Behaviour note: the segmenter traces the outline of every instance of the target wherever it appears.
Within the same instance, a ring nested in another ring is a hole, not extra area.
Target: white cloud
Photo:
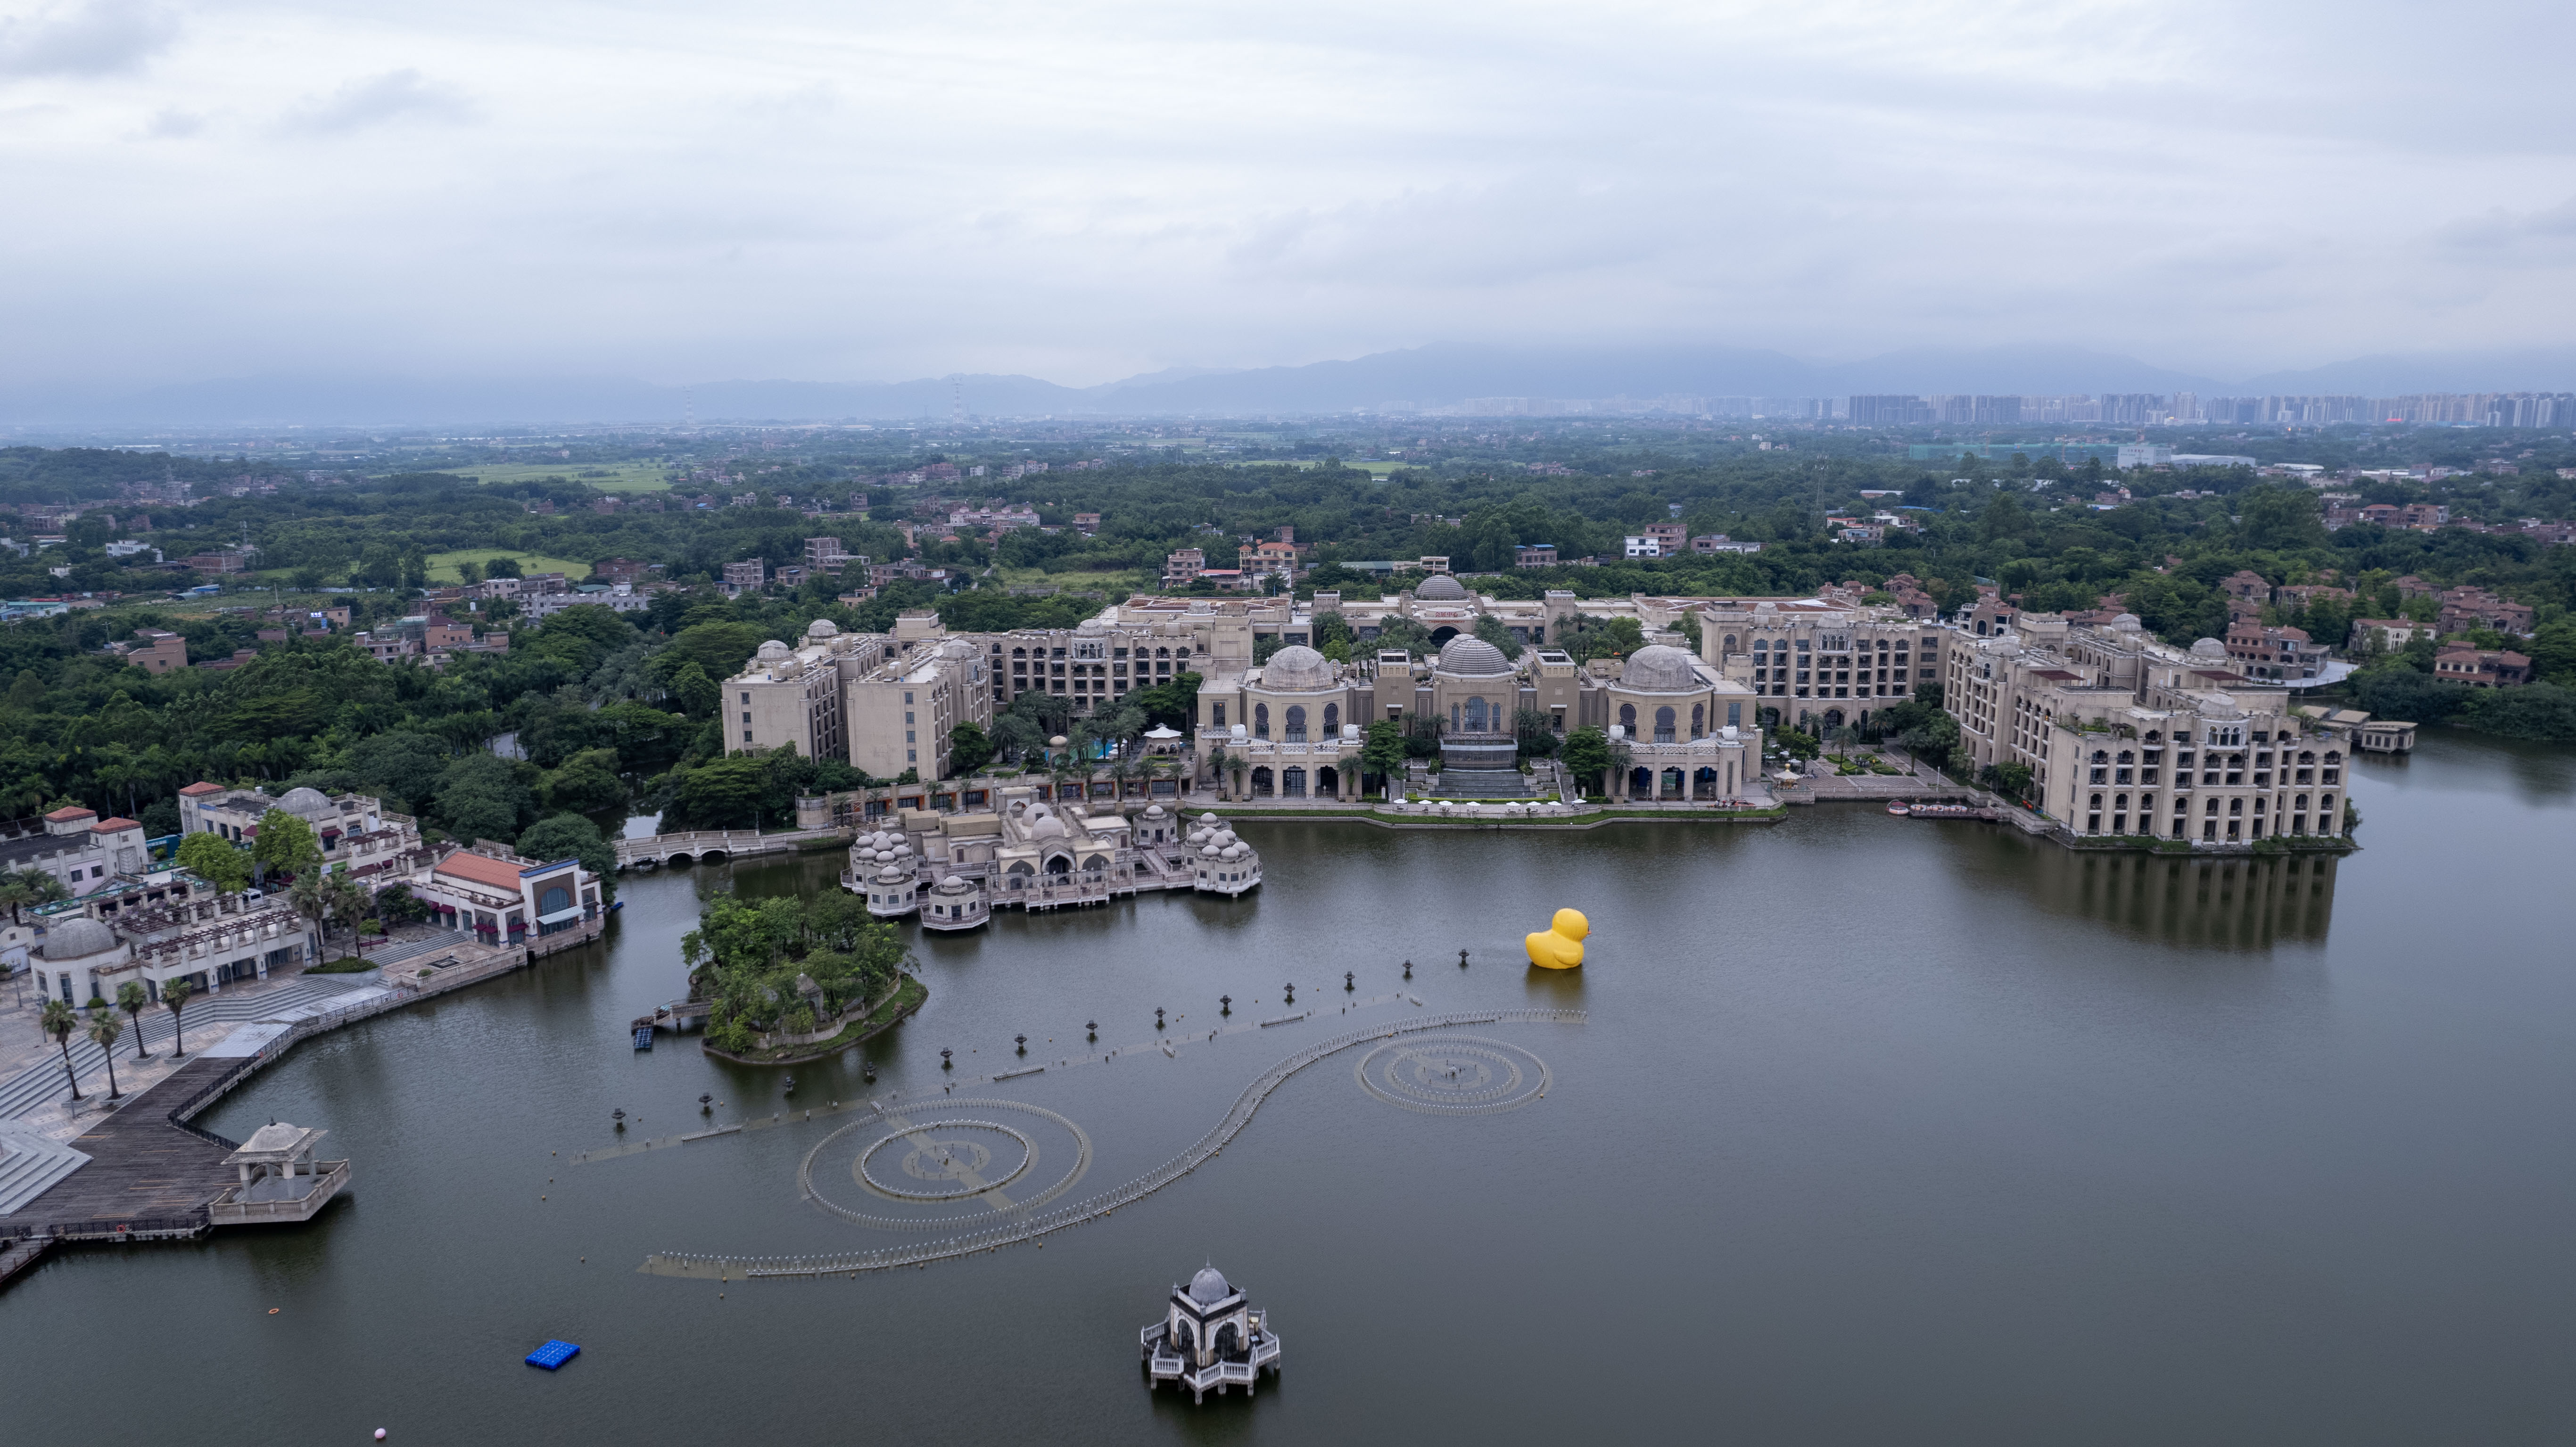
[[[474,109],[460,94],[447,87],[429,82],[415,69],[399,69],[348,82],[326,97],[311,98],[287,114],[282,123],[285,130],[315,135],[339,135],[400,121],[456,122],[472,118]]]
[[[0,231],[0,265],[50,284],[0,291],[0,326],[58,375],[162,365],[177,377],[331,366],[861,378],[1027,370],[1078,384],[1169,364],[1270,365],[1433,341],[1692,339],[1841,357],[1906,346],[2057,340],[2226,377],[2391,349],[2565,342],[2576,268],[2551,202],[2576,192],[2576,137],[2555,114],[2576,6],[2469,0],[2431,24],[2393,0],[2158,0],[1814,0],[1808,4],[1317,3],[1257,11],[1155,0],[1074,8],[1006,0],[937,7],[813,0],[527,6],[465,0],[418,13],[320,0],[239,0],[212,26],[129,5],[47,10],[0,32],[30,106],[0,132],[0,167],[49,226]],[[203,117],[279,116],[274,126],[200,125],[187,147],[139,145],[135,117],[160,113],[143,136],[176,134]],[[183,244],[153,220],[176,211],[197,218]],[[153,349],[123,346],[120,322],[151,327]]]
[[[0,76],[98,76],[120,74],[139,69],[145,61],[169,47],[179,31],[175,17],[161,6],[142,0],[93,0],[83,5],[50,5],[30,15],[0,18]]]

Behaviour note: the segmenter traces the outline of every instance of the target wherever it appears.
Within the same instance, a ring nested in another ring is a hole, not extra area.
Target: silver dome
[[[289,791],[279,799],[276,807],[288,813],[307,818],[334,814],[338,811],[326,795],[310,787],[299,787]]]
[[[1621,672],[1621,686],[1642,691],[1675,692],[1689,691],[1697,687],[1698,682],[1692,656],[1684,650],[1667,645],[1651,645],[1641,649],[1626,661]]]
[[[839,632],[836,624],[828,619],[816,619],[807,627],[806,634],[809,638],[822,639],[836,637]]]
[[[1194,1275],[1188,1289],[1189,1297],[1201,1306],[1211,1306],[1233,1294],[1233,1289],[1220,1272],[1209,1265]]]
[[[1436,601],[1463,601],[1470,597],[1469,591],[1452,576],[1445,574],[1434,574],[1415,589],[1416,599]]]
[[[1513,665],[1496,646],[1471,636],[1459,635],[1443,646],[1435,663],[1435,671],[1456,676],[1479,677],[1505,676],[1513,672]]]
[[[72,960],[110,952],[118,948],[119,942],[113,931],[104,923],[85,916],[76,916],[49,925],[42,947],[42,957],[49,961]]]
[[[783,661],[791,656],[792,650],[785,642],[778,640],[768,640],[759,646],[756,656],[760,661],[767,662]]]
[[[1261,682],[1268,688],[1291,691],[1327,689],[1334,685],[1334,665],[1314,649],[1300,645],[1290,645],[1277,651],[1261,669]]]
[[[2194,658],[2202,658],[2223,660],[2227,657],[2225,645],[2219,640],[2212,638],[2201,638],[2192,645],[2190,652]]]

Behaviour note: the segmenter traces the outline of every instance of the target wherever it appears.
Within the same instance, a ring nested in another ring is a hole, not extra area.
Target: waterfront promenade
[[[208,1206],[237,1179],[224,1162],[237,1144],[189,1125],[189,1119],[304,1038],[528,965],[536,952],[525,946],[483,946],[467,934],[417,930],[388,942],[368,971],[349,974],[297,974],[241,983],[190,1002],[184,1011],[186,1057],[173,1052],[174,1027],[167,1008],[149,1007],[139,1022],[146,1057],[136,1056],[136,1022],[130,1017],[115,1050],[117,1096],[109,1096],[106,1054],[83,1037],[72,1046],[69,1069],[80,1079],[80,1098],[73,1099],[62,1050],[37,1028],[41,999],[32,988],[12,993],[0,1018],[0,1123],[22,1143],[41,1142],[72,1167],[0,1188],[0,1282],[22,1269],[57,1240],[183,1239],[212,1228]]]

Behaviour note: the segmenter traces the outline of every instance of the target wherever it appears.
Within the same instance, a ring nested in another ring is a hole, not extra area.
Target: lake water
[[[2384,1443],[2566,1440],[2575,1431],[2576,983],[2565,936],[2576,753],[2433,734],[2413,760],[2360,763],[2363,852],[2342,860],[2219,864],[2074,856],[1994,826],[1903,821],[1863,807],[1805,809],[1775,828],[1626,826],[1581,835],[1389,833],[1354,825],[1252,823],[1269,882],[1244,902],[1156,897],[921,944],[927,1009],[870,1048],[884,1089],[937,1091],[943,1045],[972,1073],[1078,1053],[1092,1019],[1105,1047],[1151,1041],[1159,1005],[1183,1044],[971,1091],[1052,1111],[1088,1134],[1097,1156],[1069,1201],[1132,1177],[1180,1150],[1273,1061],[1352,1025],[1430,1011],[1539,1004],[1588,1010],[1588,1023],[1473,1026],[1546,1062],[1547,1096],[1511,1113],[1447,1119],[1398,1109],[1359,1087],[1356,1049],[1294,1075],[1219,1159],[1115,1216],[996,1254],[855,1280],[714,1283],[638,1273],[650,1252],[843,1252],[915,1239],[838,1220],[800,1199],[797,1163],[848,1116],[580,1166],[622,1106],[649,1136],[696,1128],[702,1091],[726,1119],[778,1110],[784,1073],[711,1064],[687,1041],[633,1053],[624,1024],[681,989],[676,945],[706,891],[831,888],[837,854],[630,878],[606,945],[306,1044],[207,1118],[236,1138],[272,1116],[331,1129],[327,1153],[355,1160],[356,1194],[309,1228],[219,1233],[202,1244],[64,1252],[2,1294],[9,1440],[105,1447],[176,1440],[468,1442],[729,1440],[1029,1443],[1655,1440]],[[1243,1285],[1285,1341],[1284,1378],[1251,1401],[1147,1393],[1133,1343],[1170,1288],[1210,1260]],[[1574,976],[1527,971],[1517,941],[1564,904],[1591,915],[1590,964]],[[798,1070],[800,1106],[861,1097],[858,1053]],[[1279,1015],[1286,982],[1320,1019],[1204,1040],[1228,994],[1239,1024]],[[1363,999],[1399,990],[1406,957],[1421,1001],[1338,1015],[1346,969]],[[845,1169],[865,1126],[816,1175],[834,1197],[866,1201]],[[519,1361],[549,1336],[585,1347],[560,1374]]]

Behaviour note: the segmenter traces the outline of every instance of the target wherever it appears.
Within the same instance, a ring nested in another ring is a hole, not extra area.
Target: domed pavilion
[[[1211,1265],[1196,1273],[1187,1285],[1173,1287],[1164,1318],[1139,1332],[1140,1352],[1150,1389],[1168,1380],[1190,1389],[1199,1403],[1211,1388],[1221,1394],[1238,1384],[1251,1396],[1261,1372],[1268,1370],[1275,1378],[1280,1369],[1281,1343],[1269,1328],[1265,1311],[1251,1308],[1243,1292]]]

